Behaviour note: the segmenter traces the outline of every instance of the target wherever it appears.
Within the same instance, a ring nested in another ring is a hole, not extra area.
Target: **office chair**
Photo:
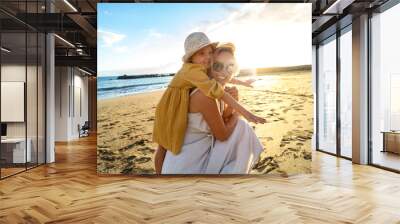
[[[87,137],[89,134],[90,124],[89,126],[89,121],[85,121],[84,125],[81,128],[79,124],[78,125],[79,134],[79,138],[82,137]]]

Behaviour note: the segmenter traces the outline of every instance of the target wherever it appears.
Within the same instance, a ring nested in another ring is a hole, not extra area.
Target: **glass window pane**
[[[38,164],[42,164],[45,163],[45,61],[46,57],[45,50],[45,36],[43,33],[39,33],[38,38],[39,38],[38,43],[38,100]]]
[[[38,91],[37,84],[37,59],[38,61],[37,52],[37,32],[27,32],[27,39],[28,37],[27,44],[27,80],[26,84],[27,88],[26,100],[27,106],[27,135],[28,149],[30,148],[31,153],[29,155],[30,157],[27,164],[28,168],[33,167],[37,165],[37,141],[38,123],[37,115],[38,117],[37,104],[37,89]]]
[[[15,19],[6,14],[0,12],[0,19],[4,22],[0,23],[1,62],[1,105],[0,110],[2,115],[1,120],[2,128],[2,138],[0,146],[0,168],[1,178],[8,176],[35,166],[39,163],[45,163],[45,71],[44,67],[45,63],[45,35],[37,32],[34,28],[28,27],[22,22]],[[33,14],[45,12],[45,0],[36,1],[0,1],[0,7],[18,16],[23,16],[25,12],[32,23],[36,24],[29,16],[36,18]]]
[[[400,51],[400,42],[399,44],[400,34],[397,29],[400,18],[400,4],[399,4],[382,13],[374,15],[372,19],[372,82],[372,144],[372,163],[393,169],[400,170],[400,113],[399,109],[400,81],[400,64],[398,59],[398,55]]]
[[[318,51],[318,116],[318,146],[320,150],[326,151],[332,153],[336,153],[336,42],[334,38],[333,40],[329,42],[319,46]]]
[[[352,158],[352,34],[351,30],[341,35],[340,40],[340,109],[341,131],[341,155],[347,157]]]
[[[2,33],[1,35],[1,48],[7,50],[1,50],[1,123],[3,127],[1,143],[1,168],[2,178],[16,173],[25,170],[26,161],[30,159],[29,152],[30,154],[29,147],[27,152],[26,147],[26,131],[25,108],[26,74],[26,36],[25,32],[15,33]]]

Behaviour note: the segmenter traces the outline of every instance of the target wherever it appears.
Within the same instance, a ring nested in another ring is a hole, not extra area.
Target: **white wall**
[[[55,107],[55,120],[56,125],[55,140],[58,141],[67,141],[79,138],[78,128],[78,124],[83,125],[88,119],[88,78],[81,72],[78,69],[70,67],[56,67],[56,76]],[[80,104],[81,106],[81,114],[79,108]]]
[[[70,77],[68,74],[68,67],[56,67],[55,70],[55,114],[54,112],[55,118],[55,141],[68,141],[68,120],[69,114],[68,110],[69,106],[68,99],[69,101],[68,90],[70,81]]]
[[[75,92],[74,91],[75,96],[73,96],[75,101],[75,105],[72,111],[73,111],[73,119],[71,120],[72,124],[72,128],[71,133],[74,139],[79,137],[78,128],[77,129],[78,124],[83,125],[85,121],[88,121],[88,78],[86,77],[81,76],[82,73],[77,73],[80,75],[76,75],[77,70],[75,70],[74,80]],[[80,103],[78,102],[81,101]]]

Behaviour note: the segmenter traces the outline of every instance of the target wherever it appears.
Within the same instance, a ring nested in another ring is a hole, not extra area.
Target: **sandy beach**
[[[252,88],[238,86],[240,101],[244,106],[253,112],[267,119],[267,124],[252,125],[264,146],[264,150],[259,161],[254,168],[251,173],[256,174],[272,173],[286,175],[311,172],[311,139],[313,131],[313,100],[311,78],[311,71],[302,70],[271,74],[259,74],[254,78],[259,79]],[[154,173],[153,158],[156,145],[151,140],[155,109],[156,105],[161,97],[163,91],[151,92],[113,98],[98,101],[98,172],[105,174],[149,174]]]

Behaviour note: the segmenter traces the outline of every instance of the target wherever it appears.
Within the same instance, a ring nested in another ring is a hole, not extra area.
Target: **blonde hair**
[[[234,58],[235,58],[235,56],[234,52],[231,48],[225,47],[219,47],[215,49],[215,52],[218,56],[220,53],[227,52],[231,53]]]

